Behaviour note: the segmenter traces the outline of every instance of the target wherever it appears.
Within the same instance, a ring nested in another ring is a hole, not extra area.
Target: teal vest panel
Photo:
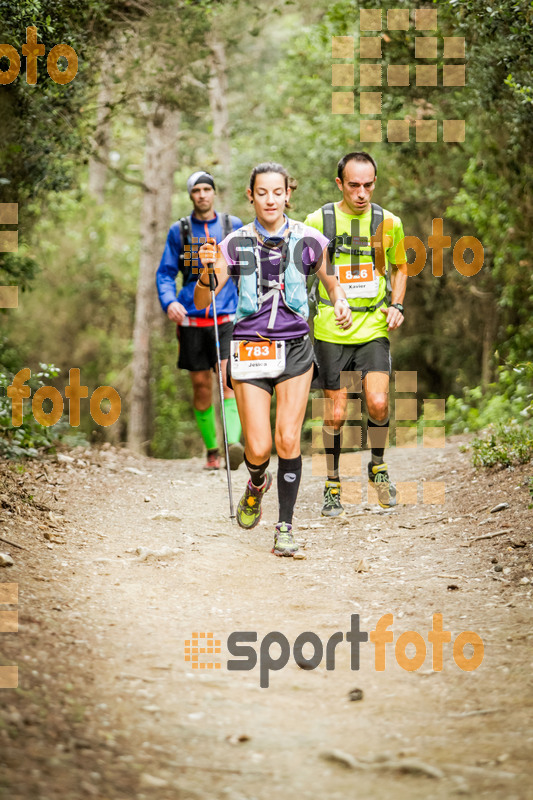
[[[304,318],[308,318],[309,313],[307,291],[307,280],[301,263],[302,257],[302,248],[298,247],[298,263],[295,257],[295,250],[298,244],[304,237],[305,228],[301,223],[289,219],[289,234],[287,259],[288,263],[284,274],[280,276],[283,283],[283,287],[275,281],[270,281],[270,287],[262,287],[262,271],[258,251],[250,244],[238,244],[239,254],[243,254],[242,262],[248,265],[255,263],[255,269],[252,273],[248,266],[243,269],[238,282],[238,303],[235,318],[235,324],[244,317],[257,312],[264,300],[271,296],[271,290],[279,291],[286,305],[293,311]],[[257,238],[253,225],[247,225],[239,231],[239,237],[248,238],[253,237]]]

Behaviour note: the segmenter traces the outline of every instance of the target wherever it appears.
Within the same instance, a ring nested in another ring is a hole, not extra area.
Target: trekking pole
[[[222,424],[223,432],[225,455],[228,488],[230,511],[230,520],[235,520],[230,469],[229,456],[224,399],[224,393],[223,378],[221,364],[220,343],[217,317],[215,291],[216,287],[214,267],[214,264],[208,264],[209,274],[209,280],[211,295],[211,302],[213,310],[217,360],[219,389],[220,395]],[[206,239],[210,239],[208,230],[207,223],[203,223],[206,235]]]

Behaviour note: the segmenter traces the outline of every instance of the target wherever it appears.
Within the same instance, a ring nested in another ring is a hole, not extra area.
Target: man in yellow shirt
[[[324,491],[323,516],[336,516],[344,512],[341,502],[339,463],[341,448],[341,431],[345,421],[349,387],[341,379],[341,373],[360,372],[368,416],[368,436],[371,446],[371,461],[368,465],[369,482],[376,488],[380,505],[386,508],[397,504],[396,489],[390,480],[384,454],[389,422],[388,390],[391,367],[389,333],[400,326],[404,319],[403,301],[406,289],[407,273],[402,221],[390,212],[371,202],[376,183],[377,165],[371,155],[365,152],[354,152],[346,155],[339,161],[336,182],[342,196],[341,202],[328,204],[309,215],[304,222],[335,240],[329,251],[337,277],[345,291],[352,313],[353,324],[350,329],[342,330],[335,325],[333,309],[321,288],[317,291],[317,311],[314,321],[315,353],[319,363],[321,384],[327,399],[323,435],[327,458],[328,476]],[[390,301],[388,297],[388,265],[390,265]],[[351,391],[359,391],[356,384]]]

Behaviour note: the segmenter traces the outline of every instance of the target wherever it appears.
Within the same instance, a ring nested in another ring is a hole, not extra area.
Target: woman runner
[[[278,485],[279,521],[275,527],[273,553],[279,556],[293,556],[299,549],[292,533],[293,511],[298,492],[302,466],[300,447],[301,430],[314,370],[313,348],[309,338],[307,290],[307,277],[314,266],[334,307],[337,324],[342,328],[350,328],[352,316],[343,291],[333,274],[326,272],[328,239],[319,232],[287,217],[284,212],[291,194],[289,175],[282,165],[274,163],[263,163],[253,168],[247,193],[256,213],[254,222],[227,236],[218,246],[218,256],[213,243],[204,244],[198,252],[203,268],[195,288],[194,301],[199,310],[210,304],[209,265],[215,262],[216,294],[220,291],[230,277],[235,280],[239,295],[228,368],[235,394],[245,442],[244,460],[251,476],[237,508],[237,523],[246,530],[255,527],[261,519],[261,500],[272,484],[272,476],[268,469],[272,445],[270,410],[272,395],[276,390],[277,402],[275,441],[278,458]]]

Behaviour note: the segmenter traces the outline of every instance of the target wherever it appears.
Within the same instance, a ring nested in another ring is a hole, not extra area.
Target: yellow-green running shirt
[[[384,304],[373,312],[352,312],[353,325],[349,330],[342,330],[336,325],[333,307],[319,303],[314,321],[314,335],[316,339],[334,343],[347,344],[362,344],[377,338],[388,337],[386,317],[382,310],[388,307]],[[351,306],[369,306],[375,304],[385,297],[387,289],[386,278],[372,271],[371,257],[350,256],[350,254],[339,254],[335,259],[339,279],[348,297]],[[404,238],[403,226],[400,218],[383,208],[384,219],[390,218],[393,222],[392,230],[387,230],[387,234],[392,237],[392,243],[385,250],[387,263],[396,264],[406,262],[404,246],[396,247]],[[352,234],[351,225],[353,219],[359,219],[359,236],[370,238],[371,209],[359,216],[344,214],[335,203],[336,235]],[[323,234],[323,221],[322,210],[318,209],[307,216],[304,224],[313,227]],[[358,276],[352,276],[348,268],[356,262],[360,270]],[[327,293],[320,282],[317,287],[319,296],[327,299]]]

